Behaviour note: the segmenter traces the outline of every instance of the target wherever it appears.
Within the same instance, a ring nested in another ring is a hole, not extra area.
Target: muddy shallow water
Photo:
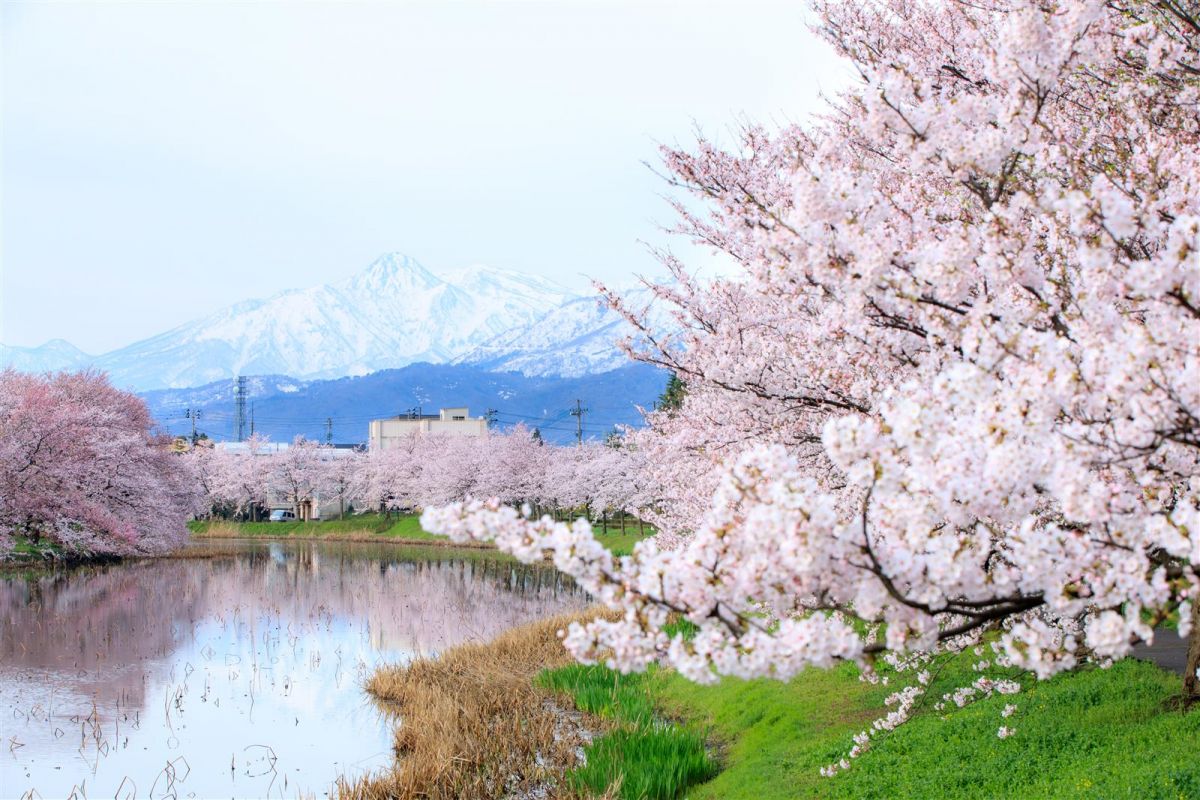
[[[0,576],[0,797],[164,797],[193,798],[326,796],[338,775],[354,776],[390,764],[391,727],[361,688],[375,666],[433,652],[466,640],[484,640],[521,623],[586,604],[584,595],[548,568],[518,565],[485,552],[338,542],[222,542],[211,545],[220,555]]]

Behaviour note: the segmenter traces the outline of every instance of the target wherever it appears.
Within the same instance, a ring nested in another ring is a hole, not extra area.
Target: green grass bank
[[[192,521],[188,524],[194,538],[207,539],[232,538],[317,539],[341,541],[398,541],[433,545],[456,546],[443,537],[432,534],[421,528],[418,514],[385,515],[370,513],[348,516],[344,519],[331,519],[318,521],[254,522],[237,522],[221,520]],[[616,555],[630,554],[635,543],[652,534],[654,530],[646,528],[646,535],[639,534],[636,528],[622,532],[618,526],[611,526],[606,530],[597,524],[596,532],[603,543]]]
[[[1151,664],[1129,659],[1106,670],[1090,669],[1040,682],[1022,678],[1024,690],[1016,696],[999,696],[939,713],[931,707],[942,694],[975,678],[968,655],[944,663],[925,704],[912,721],[881,738],[847,770],[832,778],[821,777],[820,768],[841,758],[852,744],[851,737],[881,715],[883,698],[894,689],[862,682],[853,664],[829,670],[810,670],[790,682],[725,680],[715,686],[699,687],[666,670],[625,677],[601,667],[565,667],[541,673],[537,683],[573,699],[579,709],[628,722],[590,745],[587,766],[567,775],[572,786],[596,795],[618,783],[620,798],[694,798],[730,800],[890,798],[1150,798],[1166,800],[1200,799],[1200,710],[1178,711],[1170,701],[1180,692],[1180,678]],[[1001,723],[1017,731],[1005,740],[996,736]],[[1001,711],[1009,702],[1019,709],[1010,718],[1001,718]]]

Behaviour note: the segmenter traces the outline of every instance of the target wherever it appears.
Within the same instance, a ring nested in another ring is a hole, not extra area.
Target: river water
[[[403,661],[468,640],[486,640],[515,625],[585,605],[586,597],[549,568],[523,566],[486,552],[354,543],[226,541],[196,546],[186,557],[0,576],[0,797],[190,798],[327,796],[338,775],[353,777],[391,763],[391,726],[361,687],[376,665]]]

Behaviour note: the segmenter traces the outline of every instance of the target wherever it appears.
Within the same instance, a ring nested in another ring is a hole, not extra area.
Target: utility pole
[[[235,413],[237,440],[240,442],[245,440],[246,417],[246,401],[247,379],[245,376],[238,376],[236,380],[235,403]]]
[[[333,426],[333,421],[331,417],[327,417],[325,422],[326,432],[326,445],[332,445],[333,438],[332,434]]]
[[[191,420],[191,441],[194,448],[198,440],[197,429],[197,421],[201,414],[201,410],[188,408],[186,411],[185,416]]]
[[[577,398],[575,408],[570,411],[570,414],[576,418],[577,433],[577,444],[581,445],[582,441],[583,423],[583,416],[589,410],[581,406],[581,401]]]

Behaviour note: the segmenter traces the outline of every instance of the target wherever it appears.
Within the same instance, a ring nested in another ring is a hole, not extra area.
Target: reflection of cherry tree
[[[46,796],[66,796],[85,768],[91,793],[112,792],[127,778],[145,791],[163,769],[162,755],[193,775],[184,785],[197,795],[283,796],[268,788],[269,777],[249,788],[240,781],[261,776],[256,752],[275,750],[293,778],[324,781],[346,767],[345,754],[357,759],[386,749],[389,735],[362,693],[361,682],[378,664],[436,652],[461,641],[489,639],[507,628],[587,603],[587,599],[567,578],[543,565],[522,565],[493,554],[434,548],[416,551],[388,544],[260,543],[218,546],[209,558],[154,559],[0,579],[0,711],[11,764],[0,772],[0,794],[13,798],[33,787]],[[313,729],[350,743],[314,745]]]
[[[167,438],[152,434],[153,423],[145,405],[137,396],[113,388],[103,375],[87,372],[34,376],[7,370],[0,372],[0,554],[10,546],[14,535],[53,543],[69,554],[127,554],[160,552],[175,547],[186,538],[185,522],[192,510],[194,488],[180,458],[169,451]]]
[[[114,700],[119,697],[140,705],[145,684],[142,671],[117,668],[129,664],[152,664],[169,657],[205,607],[205,581],[190,561],[168,559],[91,567],[0,581],[0,663],[7,668],[32,668],[50,670],[82,698],[99,692],[102,699]]]
[[[583,595],[553,569],[443,551],[416,557],[392,546],[308,544],[285,547],[256,547],[210,558],[167,559],[70,570],[21,579],[0,580],[0,662],[6,669],[49,669],[79,695],[142,703],[143,671],[126,669],[130,664],[156,670],[207,621],[225,619],[235,612],[247,619],[272,618],[299,629],[325,618],[368,621],[375,647],[393,652],[431,651],[473,638],[487,639],[508,628],[586,602]]]

